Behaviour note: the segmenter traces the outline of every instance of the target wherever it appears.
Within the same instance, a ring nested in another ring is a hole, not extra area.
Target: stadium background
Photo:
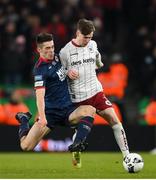
[[[96,31],[93,39],[97,42],[105,66],[96,72],[104,87],[104,91],[109,99],[113,102],[116,110],[118,114],[121,118],[126,131],[131,150],[145,151],[149,151],[156,146],[156,51],[156,0],[66,0],[38,0],[34,1],[30,0],[20,0],[17,4],[15,0],[0,0],[0,60],[1,64],[0,69],[0,143],[1,141],[0,151],[19,151],[18,132],[17,124],[13,117],[16,111],[28,108],[33,114],[33,119],[37,116],[33,86],[32,69],[38,57],[35,51],[35,35],[40,32],[48,32],[54,34],[56,51],[58,53],[61,47],[73,37],[77,20],[84,17],[93,20],[96,28]],[[111,129],[96,116],[95,125],[89,139],[89,151],[118,151]],[[64,128],[60,128],[47,137],[36,149],[36,151],[48,151],[66,151],[68,145],[71,141],[72,130]],[[33,124],[33,120],[29,123]]]

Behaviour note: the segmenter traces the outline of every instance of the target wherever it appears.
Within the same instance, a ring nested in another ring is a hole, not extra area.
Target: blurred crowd
[[[99,80],[103,83],[105,94],[119,107],[123,118],[121,118],[133,123],[138,119],[141,123],[143,117],[145,116],[146,108],[149,104],[156,101],[156,15],[156,0],[35,0],[0,0],[0,57],[1,61],[0,72],[0,85],[5,87],[12,86],[16,87],[25,84],[32,86],[32,69],[37,57],[35,50],[35,37],[37,33],[44,32],[53,33],[56,50],[57,53],[74,35],[76,23],[80,18],[86,18],[94,21],[96,31],[93,39],[97,42],[99,50],[102,55],[102,59],[105,65],[103,68],[97,71]],[[2,98],[4,93],[0,93]],[[144,103],[146,98],[148,103]]]

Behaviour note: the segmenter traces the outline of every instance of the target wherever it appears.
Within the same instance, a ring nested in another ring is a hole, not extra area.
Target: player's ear
[[[40,53],[41,52],[41,48],[39,47],[37,47],[37,52]]]
[[[80,30],[77,30],[76,32],[76,36],[79,36],[80,34]]]

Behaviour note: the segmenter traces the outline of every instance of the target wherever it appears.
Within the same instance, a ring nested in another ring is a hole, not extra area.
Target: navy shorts
[[[46,118],[48,123],[47,124],[47,128],[48,126],[51,130],[52,129],[56,126],[71,126],[69,121],[69,117],[72,112],[78,107],[74,105],[71,105],[67,107],[62,109],[60,108],[61,109],[57,108],[54,108],[45,112],[46,114]]]

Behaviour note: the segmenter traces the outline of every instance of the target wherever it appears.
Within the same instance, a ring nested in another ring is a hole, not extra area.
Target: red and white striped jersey
[[[85,100],[93,96],[99,92],[104,90],[103,89],[101,84],[98,80],[96,74],[96,70],[97,66],[100,66],[101,60],[101,56],[97,48],[97,45],[95,41],[91,40],[87,45],[88,46],[82,47],[77,45],[72,41],[68,42],[65,47],[61,49],[60,54],[60,58],[62,63],[67,70],[74,69],[79,72],[79,78],[75,80],[68,79],[69,88],[69,91],[71,96],[72,102],[80,102]]]

